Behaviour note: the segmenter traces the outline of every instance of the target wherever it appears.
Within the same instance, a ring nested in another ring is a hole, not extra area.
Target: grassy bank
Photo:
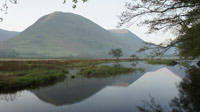
[[[128,73],[132,72],[135,70],[132,68],[116,67],[110,66],[92,66],[94,67],[90,67],[82,68],[79,74],[83,75],[87,77],[104,77],[115,76],[119,74]]]
[[[36,88],[36,87],[48,85],[56,82],[65,78],[65,74],[62,72],[58,70],[30,70],[32,71],[20,72],[1,72],[0,75],[0,90],[6,92],[10,92],[23,89]]]
[[[38,87],[43,86],[54,83],[58,81],[63,80],[65,79],[65,75],[67,72],[67,71],[64,66],[65,65],[58,62],[50,62],[48,63],[44,61],[45,62],[33,62],[15,61],[0,61],[0,91],[3,92],[13,92],[17,90],[25,89],[34,88]]]

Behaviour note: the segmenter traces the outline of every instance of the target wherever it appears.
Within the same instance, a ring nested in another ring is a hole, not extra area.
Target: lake
[[[150,101],[152,96],[158,104],[168,107],[169,102],[174,98],[178,96],[178,91],[177,86],[182,79],[185,75],[185,68],[177,65],[176,66],[154,65],[147,64],[144,62],[140,62],[134,67],[139,68],[144,68],[144,71],[137,71],[132,73],[126,74],[122,74],[114,77],[100,78],[86,78],[81,76],[77,76],[73,80],[70,76],[78,73],[80,69],[71,69],[65,80],[54,85],[53,85],[32,90],[25,90],[10,94],[0,94],[0,112],[138,112],[137,106],[143,105],[143,101]],[[127,67],[132,67],[134,64],[130,62],[121,62],[120,65]],[[102,64],[112,66],[113,62],[108,64]]]

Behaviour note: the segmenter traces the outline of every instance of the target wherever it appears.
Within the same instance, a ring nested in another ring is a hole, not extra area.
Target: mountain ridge
[[[19,32],[15,31],[3,30],[5,29],[0,29],[0,41],[4,41],[9,39],[17,35]]]

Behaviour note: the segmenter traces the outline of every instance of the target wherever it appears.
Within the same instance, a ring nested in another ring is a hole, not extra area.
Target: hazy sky
[[[131,2],[133,0],[90,0],[86,3],[82,4],[82,3],[78,4],[78,6],[76,9],[72,9],[72,3],[68,1],[68,3],[62,5],[63,1],[64,0],[18,0],[18,4],[17,5],[9,4],[9,7],[8,14],[3,14],[3,12],[0,12],[0,17],[4,17],[4,21],[0,24],[0,28],[3,29],[17,31],[22,31],[31,25],[35,22],[41,17],[47,14],[51,13],[55,11],[69,12],[78,14],[83,16],[93,21],[106,29],[115,29],[119,20],[117,17],[121,12],[125,10],[124,6],[126,1],[127,2]],[[153,34],[149,35],[145,34],[147,32],[147,28],[143,26],[139,27],[135,25],[132,26],[126,29],[128,29],[137,35],[144,40],[156,43],[159,43],[165,40],[165,39],[173,37],[170,33],[162,34],[163,33]],[[1,4],[5,0],[0,0]]]

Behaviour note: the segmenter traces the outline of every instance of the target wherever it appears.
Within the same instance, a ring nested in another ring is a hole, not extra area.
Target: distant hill
[[[10,39],[2,44],[1,46],[7,47],[13,49],[19,53],[21,57],[65,57],[69,56],[82,57],[90,57],[101,58],[108,57],[108,51],[115,48],[122,48],[125,57],[129,57],[131,54],[135,53],[136,49],[139,49],[143,41],[135,35],[130,32],[121,34],[113,31],[108,31],[88,19],[76,14],[59,12],[55,12],[48,15],[42,17],[32,25],[21,33],[13,38]]]
[[[9,39],[17,35],[19,32],[12,31],[8,31],[6,30],[0,29],[0,41],[4,41]]]

